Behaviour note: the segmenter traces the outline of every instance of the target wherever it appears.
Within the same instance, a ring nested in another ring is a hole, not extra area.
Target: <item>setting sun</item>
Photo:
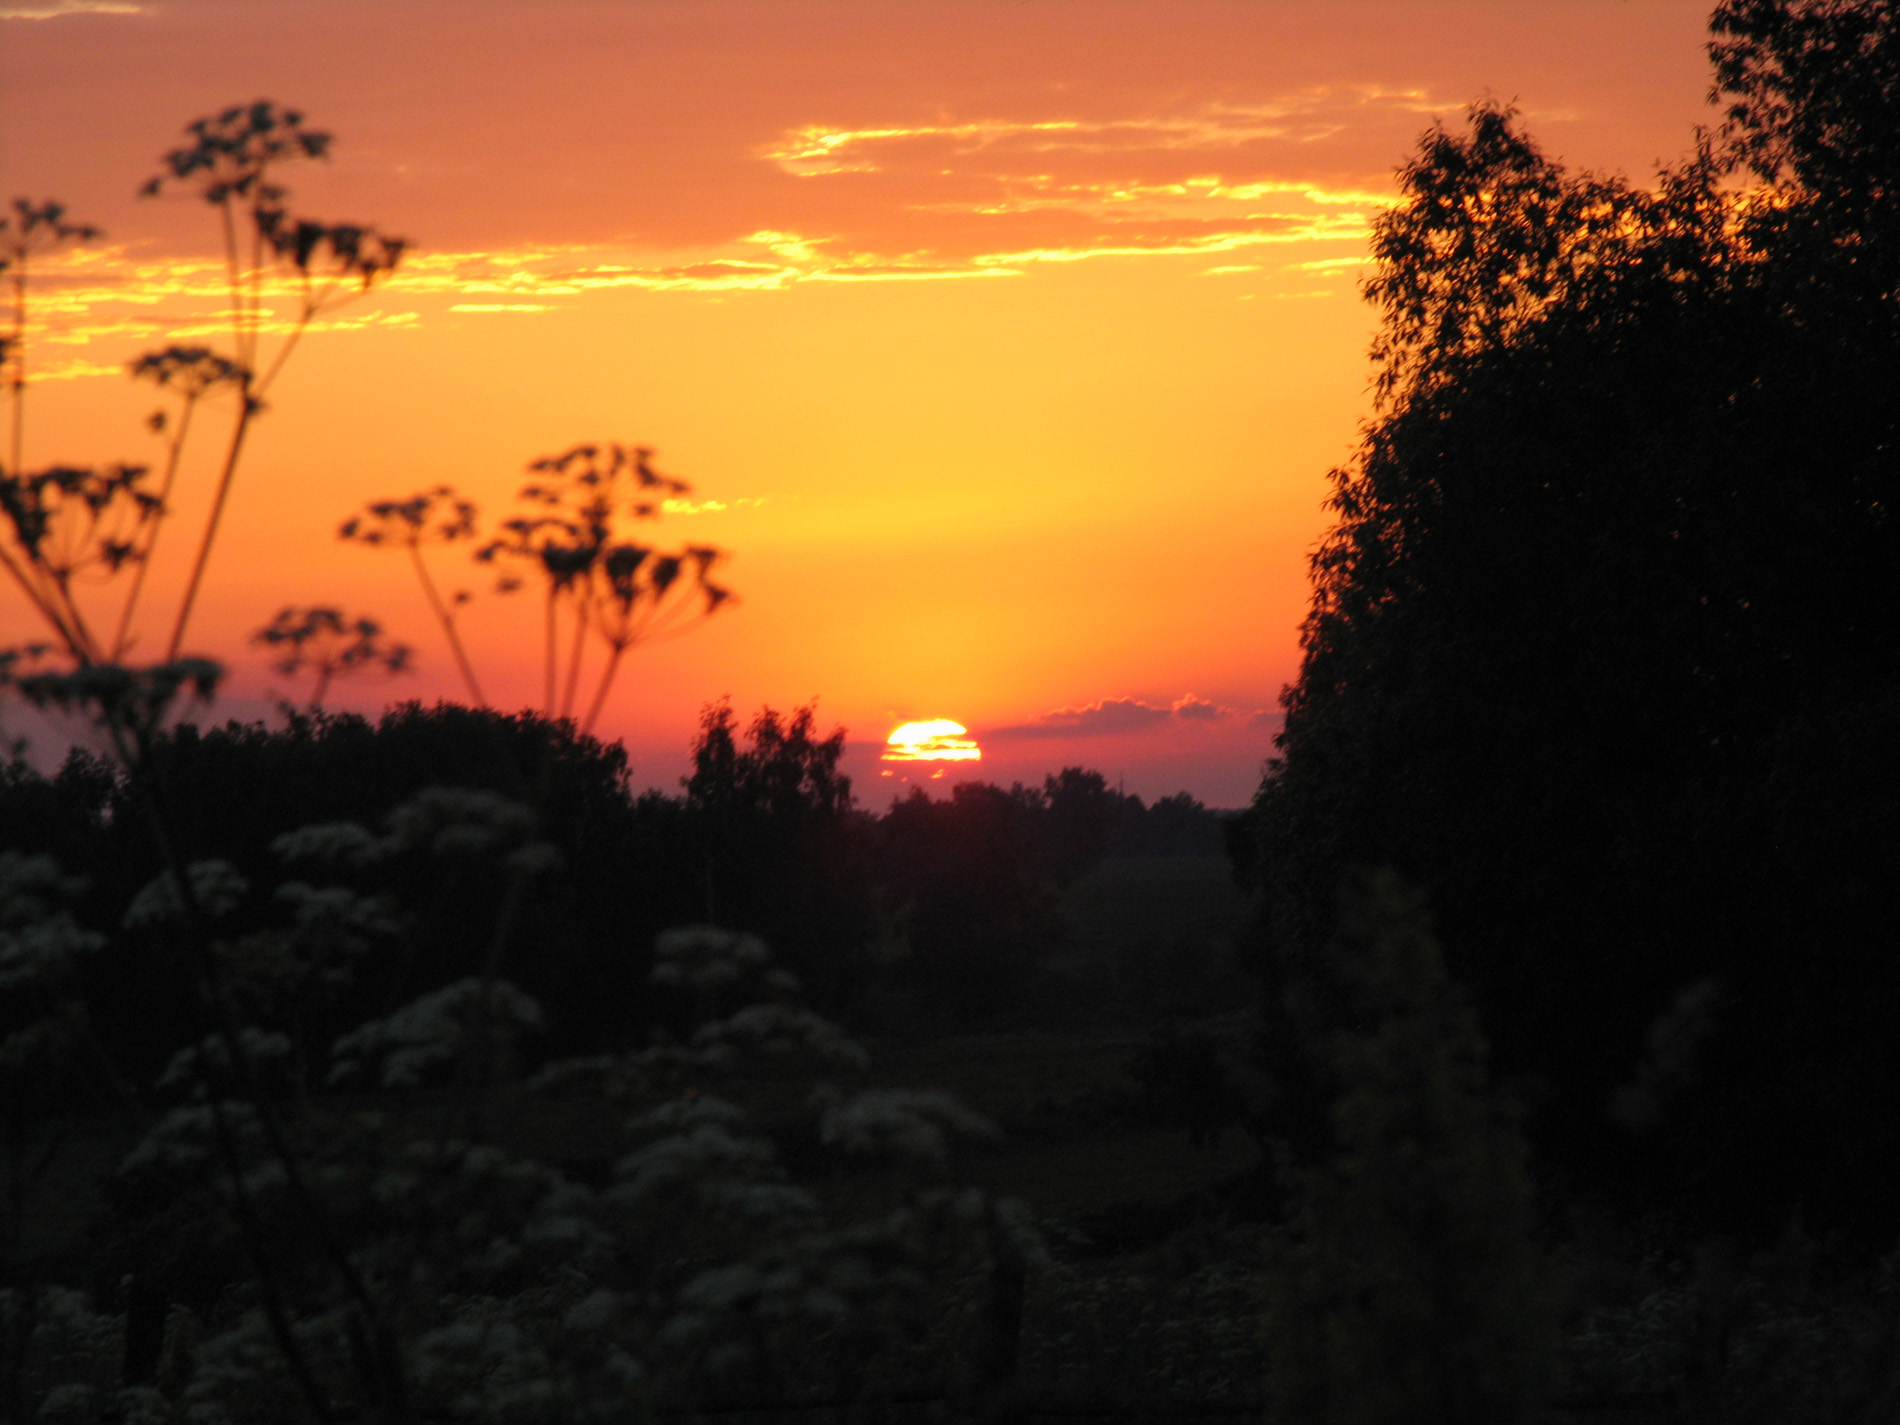
[[[881,759],[888,762],[948,761],[979,761],[982,755],[978,744],[966,735],[967,728],[947,718],[904,723],[891,733]]]

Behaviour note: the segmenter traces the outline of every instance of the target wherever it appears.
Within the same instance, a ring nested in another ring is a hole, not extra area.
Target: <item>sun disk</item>
[[[967,736],[965,727],[947,718],[904,723],[890,734],[881,760],[889,762],[944,761],[979,761],[982,753],[976,742]]]

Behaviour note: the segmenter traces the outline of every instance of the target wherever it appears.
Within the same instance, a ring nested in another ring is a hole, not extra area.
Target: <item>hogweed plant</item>
[[[138,357],[128,368],[133,379],[150,381],[176,398],[175,410],[158,407],[147,421],[150,431],[166,439],[163,470],[154,495],[161,511],[170,499],[197,406],[208,397],[221,392],[242,392],[245,370],[235,361],[203,346],[174,346]],[[113,661],[123,660],[131,651],[131,633],[145,579],[154,559],[162,519],[153,519],[143,543],[134,551],[132,587],[126,597],[111,648]]]
[[[666,935],[628,1023],[670,1024],[620,1053],[551,1060],[543,1005],[507,977],[531,895],[564,870],[536,807],[483,790],[428,786],[381,817],[296,828],[244,866],[201,851],[158,761],[180,704],[214,695],[220,666],[178,656],[249,428],[298,340],[321,312],[387,277],[403,247],[364,228],[292,218],[280,169],[328,154],[330,139],[265,102],[197,122],[147,190],[191,192],[218,211],[233,311],[231,349],[173,345],[131,365],[171,400],[150,425],[166,441],[162,466],[21,468],[28,254],[97,235],[52,205],[17,205],[1,245],[16,294],[6,352],[13,456],[0,481],[0,561],[44,636],[0,654],[0,685],[89,721],[111,745],[109,817],[139,818],[157,870],[115,922],[100,922],[81,882],[41,849],[0,853],[0,1096],[6,1175],[0,1287],[0,1418],[139,1422],[628,1420],[740,1400],[871,1401],[940,1370],[947,1282],[978,1282],[967,1359],[989,1363],[947,1383],[973,1411],[1014,1352],[1024,1266],[1039,1250],[1014,1208],[955,1182],[956,1145],[994,1131],[947,1096],[868,1089],[862,1050],[797,1002],[797,987],[755,940],[704,926]],[[597,718],[628,648],[687,629],[729,603],[708,546],[664,553],[628,537],[685,489],[634,446],[582,446],[535,464],[524,513],[478,551],[510,587],[545,582],[548,715],[573,718],[590,641],[602,651],[585,721]],[[229,398],[236,409],[161,663],[131,666],[142,595],[199,406]],[[323,606],[285,609],[257,635],[286,676],[311,676],[314,709],[337,676],[409,661],[373,620]],[[453,617],[466,596],[441,597],[423,548],[474,539],[474,507],[440,489],[367,508],[345,535],[407,549],[474,699],[484,702]],[[150,977],[169,1020],[169,1060],[155,1076],[137,1071],[90,1019],[85,975],[101,955]],[[43,1238],[62,1145],[74,1135],[126,1134],[122,1158],[95,1188],[117,1241],[48,1251]],[[461,901],[484,917],[473,973],[438,984],[418,975],[437,914]],[[529,1124],[578,1113],[607,1166],[575,1171],[529,1152]],[[831,1191],[854,1162],[873,1168],[850,1192]],[[395,985],[395,1002],[375,1004],[371,984]]]
[[[477,707],[489,705],[457,627],[456,614],[472,597],[466,589],[454,590],[446,601],[424,558],[424,547],[434,544],[450,544],[474,538],[477,506],[458,497],[449,486],[439,486],[404,500],[374,501],[340,527],[339,538],[368,546],[404,549],[446,640],[469,697]]]
[[[538,583],[543,603],[543,714],[551,720],[576,721],[589,645],[601,646],[600,662],[579,728],[592,732],[628,649],[683,634],[731,604],[734,594],[710,576],[725,554],[712,546],[690,545],[669,552],[631,538],[634,524],[659,519],[667,502],[690,492],[688,483],[656,471],[650,447],[587,443],[529,463],[532,479],[519,493],[523,512],[502,522],[499,533],[476,547],[474,559],[499,570],[496,588],[506,595]],[[462,589],[445,601],[421,552],[425,546],[475,538],[477,508],[445,485],[403,499],[372,502],[340,527],[339,538],[368,546],[405,549],[473,699],[486,705],[457,628],[456,613],[471,597]]]
[[[153,413],[149,428],[165,440],[162,470],[155,479],[147,464],[25,469],[29,263],[60,246],[96,240],[99,229],[68,220],[60,203],[17,200],[0,226],[0,268],[7,276],[12,308],[4,353],[10,404],[9,461],[0,478],[0,564],[46,631],[45,652],[64,660],[73,675],[124,663],[137,645],[135,626],[147,576],[181,471],[195,412],[208,398],[230,397],[234,408],[231,429],[217,464],[209,510],[195,541],[179,606],[162,638],[164,664],[177,663],[251,426],[299,340],[322,313],[371,289],[394,271],[406,244],[358,224],[327,224],[293,214],[281,173],[288,164],[327,156],[331,136],[306,127],[301,114],[261,101],[194,122],[187,129],[188,142],[163,156],[163,170],[141,190],[150,196],[185,191],[215,208],[224,255],[231,326],[229,351],[176,345],[142,355],[128,366],[134,379],[151,381],[174,400]],[[83,590],[132,571],[115,613],[93,624],[101,595]],[[55,686],[42,680],[22,691],[49,696]]]
[[[286,165],[327,157],[333,139],[328,133],[307,128],[300,112],[261,101],[194,122],[186,128],[190,141],[164,155],[164,169],[141,189],[149,197],[180,191],[197,196],[216,210],[223,242],[232,327],[230,363],[236,378],[236,414],[217,476],[212,502],[165,652],[168,659],[178,656],[251,424],[264,409],[265,398],[304,333],[322,312],[363,294],[395,270],[408,244],[356,223],[327,224],[292,214],[280,175]],[[278,313],[274,304],[287,289],[292,310],[288,317]],[[272,350],[265,339],[273,332],[282,334]]]
[[[285,677],[309,676],[313,683],[307,706],[311,714],[321,709],[325,695],[334,679],[377,668],[394,675],[409,668],[413,652],[407,644],[386,639],[380,623],[364,615],[351,618],[334,606],[286,607],[252,636],[252,642],[274,650],[272,669]]]
[[[963,1284],[1018,1281],[1040,1250],[1016,1209],[954,1181],[957,1147],[996,1131],[945,1094],[867,1088],[864,1050],[795,1001],[796,986],[755,939],[704,926],[662,936],[646,993],[678,1000],[689,1028],[624,1052],[548,1061],[536,1053],[547,1019],[539,1002],[488,966],[330,1036],[309,1030],[373,957],[402,954],[412,915],[384,889],[390,867],[411,866],[418,900],[432,879],[472,874],[493,882],[553,875],[561,862],[526,807],[493,794],[435,787],[397,808],[377,827],[348,822],[304,827],[273,843],[283,879],[266,888],[222,860],[193,861],[180,882],[162,875],[135,898],[118,932],[161,956],[206,935],[226,1002],[246,1012],[180,1049],[141,1100],[148,1128],[116,1169],[110,1192],[147,1255],[125,1306],[8,1285],[0,1310],[27,1339],[11,1389],[22,1411],[49,1418],[181,1420],[625,1420],[722,1404],[875,1400],[932,1371],[960,1299],[963,1339],[1008,1336],[1008,1295]],[[0,860],[0,966],[59,999],[61,978],[99,944],[63,910],[71,889],[50,865]],[[578,1114],[605,1170],[578,1174],[521,1149],[525,1124]],[[207,1302],[169,1286],[206,1275],[230,1282]],[[873,1170],[844,1195],[829,1191],[856,1164]],[[139,1363],[111,1349],[112,1340],[150,1342]],[[974,1403],[982,1379],[948,1383]]]

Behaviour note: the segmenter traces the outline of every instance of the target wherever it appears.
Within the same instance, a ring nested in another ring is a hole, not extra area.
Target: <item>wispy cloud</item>
[[[1133,698],[1107,698],[1080,707],[1056,709],[1029,723],[990,729],[981,735],[988,740],[1005,740],[1134,734],[1159,730],[1169,726],[1206,726],[1235,723],[1249,718],[1249,711],[1224,705],[1188,693],[1166,705]]]
[[[1077,263],[1175,261],[1201,276],[1264,275],[1241,295],[1299,295],[1298,286],[1362,264],[1372,220],[1389,197],[1370,186],[1288,176],[1288,144],[1315,141],[1369,115],[1425,111],[1433,106],[1419,90],[1313,89],[1281,99],[1134,118],[980,119],[833,129],[813,124],[789,131],[761,150],[765,161],[802,179],[845,173],[881,174],[880,201],[844,208],[830,231],[781,220],[738,229],[727,240],[670,249],[633,243],[540,244],[495,251],[417,251],[360,307],[326,315],[318,330],[349,331],[453,317],[543,319],[596,292],[637,292],[721,295],[782,292],[806,284],[877,284],[1009,279]],[[139,345],[216,336],[229,322],[224,266],[208,256],[158,257],[139,247],[103,245],[59,253],[36,267],[31,313],[36,347],[86,347],[86,361],[48,359],[38,374],[76,377],[112,370]],[[0,0],[0,13],[19,18],[70,13],[132,13],[130,0]],[[266,284],[265,331],[288,331],[299,289],[290,279]],[[1265,263],[1276,248],[1290,260]],[[774,205],[761,193],[761,216]]]
[[[795,176],[806,178],[881,171],[906,149],[958,155],[1012,153],[1047,155],[1066,152],[1117,153],[1232,149],[1264,140],[1311,142],[1334,136],[1348,123],[1373,111],[1425,114],[1439,109],[1424,91],[1366,85],[1315,87],[1270,100],[1245,104],[1207,104],[1183,113],[1104,119],[1047,118],[1027,119],[992,118],[846,128],[812,124],[791,129],[761,149],[761,154]]]
[[[1363,239],[1369,230],[1365,220],[1356,216],[1341,218],[1300,218],[1289,215],[1269,215],[1273,225],[1249,226],[1184,238],[1157,236],[1146,240],[1106,241],[982,254],[971,260],[975,268],[1016,268],[1039,263],[1067,263],[1104,258],[1204,257],[1262,246],[1314,241]]]
[[[30,0],[26,3],[0,3],[0,20],[26,20],[41,21],[76,15],[129,15],[149,12],[151,6],[126,0]]]
[[[540,316],[593,293],[621,291],[712,293],[782,290],[803,282],[878,282],[1011,277],[1020,273],[1010,264],[830,252],[822,239],[768,231],[731,243],[731,252],[694,262],[674,262],[620,249],[534,248],[510,252],[417,253],[362,306],[327,314],[307,327],[315,332],[412,325],[434,314]],[[195,257],[153,259],[118,247],[75,250],[46,258],[35,269],[30,303],[31,339],[36,348],[128,346],[219,337],[230,330],[229,294],[222,264]],[[293,279],[266,280],[261,333],[289,332],[301,289]],[[98,374],[119,369],[95,360],[89,364],[66,362],[63,375]],[[54,374],[43,364],[35,376]]]
[[[1048,174],[1006,179],[1007,194],[979,199],[945,199],[911,203],[909,207],[918,212],[962,212],[991,217],[1067,211],[1114,224],[1162,218],[1212,220],[1236,215],[1252,220],[1278,215],[1236,209],[1270,199],[1295,199],[1320,209],[1375,210],[1390,201],[1389,195],[1370,190],[1330,188],[1311,183],[1287,180],[1229,182],[1220,174],[1195,175],[1168,182],[1075,178],[1060,180]]]
[[[1313,88],[1259,102],[1202,104],[1143,116],[953,117],[931,122],[795,127],[759,148],[760,156],[798,179],[825,183],[853,174],[852,230],[827,239],[833,253],[912,248],[906,267],[936,276],[1092,260],[1186,258],[1243,252],[1270,244],[1331,244],[1330,260],[1347,244],[1363,253],[1373,217],[1392,200],[1382,174],[1354,179],[1362,129],[1437,112],[1446,107],[1421,90],[1344,86]],[[823,279],[849,278],[849,272],[820,267]]]
[[[1369,253],[1357,255],[1319,259],[1292,264],[1287,270],[1329,272],[1360,267],[1368,265],[1374,260]]]
[[[727,500],[707,499],[698,501],[679,498],[667,498],[662,503],[663,512],[670,515],[687,516],[724,513],[747,508],[757,508],[769,502],[772,496],[738,496]]]

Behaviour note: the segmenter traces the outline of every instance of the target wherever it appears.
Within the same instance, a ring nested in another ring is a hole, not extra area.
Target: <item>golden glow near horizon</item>
[[[890,733],[880,760],[888,762],[978,761],[983,754],[975,740],[968,737],[965,726],[949,719],[933,719],[905,723]]]

